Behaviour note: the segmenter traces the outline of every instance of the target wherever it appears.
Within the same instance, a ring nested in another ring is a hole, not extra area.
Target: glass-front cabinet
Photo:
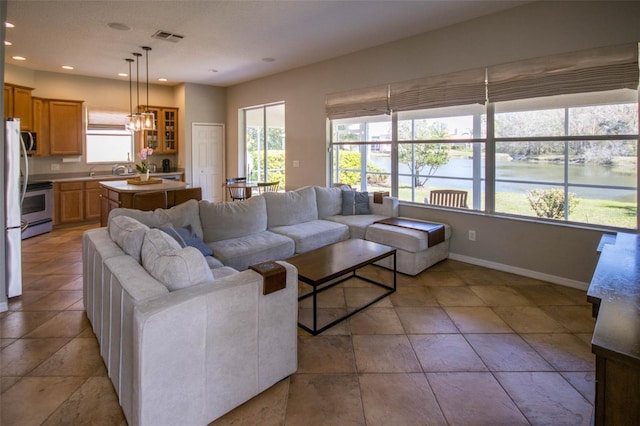
[[[154,113],[154,117],[156,130],[145,131],[143,135],[143,141],[145,146],[153,149],[158,153],[173,154],[178,153],[178,109],[167,107],[147,107],[146,109]]]

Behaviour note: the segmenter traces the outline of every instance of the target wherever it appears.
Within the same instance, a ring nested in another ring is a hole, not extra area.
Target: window
[[[87,115],[86,144],[86,164],[131,162],[133,159],[133,133],[124,129],[124,124],[126,120],[126,112],[108,111],[98,108],[87,108]]]
[[[133,137],[132,132],[123,130],[87,130],[86,137],[86,160],[87,164],[105,163],[114,163],[131,162],[133,158]]]
[[[246,177],[252,182],[279,182],[279,187],[284,189],[285,183],[285,103],[279,103],[243,109],[245,129],[246,163]]]
[[[403,201],[428,204],[431,191],[444,189],[467,192],[467,208],[486,212],[556,221],[631,229],[638,228],[637,201],[639,124],[638,119],[638,44],[631,44],[530,60],[483,69],[390,84],[386,89],[379,87],[327,95],[326,108],[331,127],[331,179],[365,190],[386,190]]]

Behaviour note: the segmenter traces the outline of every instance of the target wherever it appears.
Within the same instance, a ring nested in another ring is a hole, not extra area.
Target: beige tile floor
[[[589,424],[593,406],[595,360],[589,348],[594,322],[583,291],[448,260],[415,277],[398,276],[398,292],[316,337],[299,331],[298,372],[216,421],[213,425],[392,425],[447,424],[456,425]],[[0,314],[1,425],[126,424],[82,304],[81,235],[88,226],[59,230],[23,241],[24,295],[10,300],[10,311]],[[321,305],[327,315],[358,301],[358,287],[368,290],[356,281],[327,294]],[[378,278],[388,277],[389,271],[370,266],[363,273]]]

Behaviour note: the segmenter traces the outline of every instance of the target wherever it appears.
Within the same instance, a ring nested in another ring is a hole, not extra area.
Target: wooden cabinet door
[[[101,206],[100,187],[99,182],[85,182],[84,202],[84,220],[87,221],[99,219],[101,214]]]
[[[51,155],[80,155],[83,153],[82,144],[82,102],[72,101],[49,100],[49,146]]]
[[[162,139],[163,143],[162,148],[162,153],[177,153],[178,151],[178,110],[171,108],[162,109],[161,126],[162,124]]]
[[[21,120],[21,131],[31,131],[33,124],[32,97],[31,92],[33,90],[25,88],[14,87],[13,92],[13,114]]]
[[[56,210],[59,212],[59,223],[67,223],[80,222],[84,220],[84,205],[83,182],[74,182],[72,183],[60,183],[58,197],[59,205]]]
[[[5,85],[4,88],[4,114],[5,118],[10,118],[14,117],[13,100],[13,87]]]
[[[49,120],[48,107],[48,103],[45,99],[33,97],[32,101],[33,111],[33,130],[36,134],[37,140],[37,149],[35,155],[38,156],[49,156],[49,129],[48,124]]]

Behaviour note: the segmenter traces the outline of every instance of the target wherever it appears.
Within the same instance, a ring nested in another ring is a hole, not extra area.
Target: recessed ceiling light
[[[13,56],[12,58],[15,60],[21,61],[25,61],[26,59],[25,57],[19,56]]]
[[[165,82],[169,81],[165,78],[159,78],[158,81]]]
[[[12,44],[10,41],[6,40],[4,42],[5,47],[6,46],[11,46]]]
[[[266,57],[262,59],[262,61],[267,62],[274,62],[275,60],[274,58],[270,57]]]
[[[124,31],[127,31],[131,29],[130,27],[125,24],[121,23],[113,22],[112,23],[108,23],[108,26],[112,29]]]
[[[15,25],[9,22],[5,22],[5,27],[8,28],[14,28],[15,26]]]
[[[73,66],[65,65],[63,65],[62,68],[66,70],[73,70],[74,68]]]
[[[216,69],[210,69],[209,71],[213,73],[217,73],[219,71]]]
[[[118,73],[117,75],[121,77],[128,77],[128,73]]]

